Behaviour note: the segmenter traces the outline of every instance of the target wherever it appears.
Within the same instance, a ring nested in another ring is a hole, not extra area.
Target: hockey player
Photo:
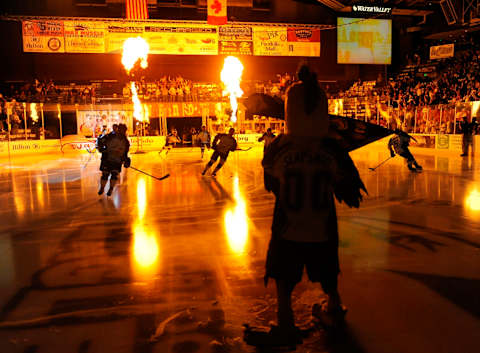
[[[205,126],[202,126],[202,130],[201,131],[198,135],[198,137],[197,137],[200,144],[201,152],[201,158],[203,159],[205,148],[205,147],[210,148],[210,135]]]
[[[212,145],[214,152],[212,155],[210,160],[205,167],[202,173],[203,176],[208,170],[216,161],[220,156],[220,161],[215,168],[211,176],[215,177],[219,169],[223,166],[227,159],[230,151],[235,151],[237,148],[237,142],[233,136],[235,131],[233,128],[230,128],[228,134],[217,134],[214,139]]]
[[[274,326],[268,333],[257,332],[247,327],[244,338],[247,343],[256,346],[292,346],[302,342],[299,330],[295,327],[291,301],[291,295],[294,288],[301,280],[305,266],[309,280],[320,283],[327,297],[325,303],[313,306],[312,315],[331,318],[333,322],[342,318],[345,312],[337,287],[337,278],[339,271],[337,220],[334,197],[352,207],[358,207],[362,197],[360,190],[365,188],[353,163],[348,154],[332,139],[328,139],[328,108],[326,95],[318,85],[315,74],[311,73],[307,66],[301,66],[298,75],[300,81],[289,87],[286,94],[286,133],[278,136],[269,146],[262,161],[265,175],[265,188],[274,193],[276,199],[273,218],[272,231],[266,262],[265,284],[271,278],[275,279],[277,290],[277,312],[278,326]]]
[[[264,152],[265,152],[267,148],[275,138],[276,137],[273,133],[271,128],[268,128],[266,132],[258,139],[258,142],[260,142],[264,141]]]
[[[98,192],[99,195],[103,194],[107,182],[110,176],[110,183],[107,196],[111,196],[115,185],[118,179],[118,176],[121,171],[122,163],[127,169],[130,165],[130,158],[128,157],[128,153],[130,144],[126,136],[127,126],[121,123],[118,127],[117,133],[107,135],[102,145],[102,156],[100,168],[102,172],[100,183],[100,188]]]
[[[468,156],[469,146],[470,146],[473,155],[474,148],[473,143],[473,134],[476,132],[478,125],[477,121],[476,123],[476,118],[472,118],[472,122],[468,122],[468,118],[464,116],[464,121],[460,124],[462,135],[462,149],[463,153],[460,155],[463,157]]]
[[[395,157],[395,153],[406,159],[408,169],[413,172],[423,171],[423,167],[419,165],[410,151],[408,147],[409,147],[410,141],[413,137],[404,132],[400,130],[396,130],[396,135],[392,137],[389,141],[388,146],[389,152],[390,150],[391,157]]]

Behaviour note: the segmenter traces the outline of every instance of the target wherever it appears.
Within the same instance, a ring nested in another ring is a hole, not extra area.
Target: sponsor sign
[[[253,29],[254,55],[259,56],[288,56],[287,27],[255,26]]]
[[[218,51],[220,55],[253,55],[253,40],[252,27],[248,26],[220,26],[219,29],[219,51]]]
[[[454,56],[454,45],[453,43],[451,44],[447,44],[438,46],[434,46],[430,47],[430,59],[438,59],[449,58]]]
[[[216,103],[159,103],[158,106],[159,111],[158,112],[158,117],[196,117],[214,115],[216,111]]]
[[[146,136],[144,137],[129,137],[130,145],[130,152],[135,153],[133,152],[140,151],[158,151],[163,149],[166,143],[166,136]]]
[[[10,145],[10,154],[14,155],[19,154],[33,154],[55,152],[60,152],[60,140],[24,140],[22,141],[10,141],[12,142],[4,141],[0,142],[0,156],[8,156],[9,152],[9,143]]]
[[[47,20],[34,20],[30,21],[22,21],[23,45],[24,52],[34,52],[57,53],[61,53],[65,52],[64,37],[64,30],[63,21]]]
[[[391,14],[392,10],[392,8],[391,7],[381,6],[363,5],[359,5],[357,4],[352,6],[352,12],[363,13],[387,14]]]
[[[65,48],[66,52],[73,53],[105,53],[105,27],[103,22],[97,21],[65,21],[64,24]]]
[[[77,116],[77,133],[86,137],[94,137],[99,136],[102,132],[105,126],[108,132],[112,130],[112,125],[122,123],[127,125],[129,132],[131,132],[133,124],[132,111],[128,110],[122,111],[109,111],[100,110],[96,111],[78,111]]]
[[[289,56],[320,56],[320,29],[304,28],[293,28],[291,27],[287,29],[288,53]]]
[[[439,149],[449,149],[449,135],[438,135],[437,138],[436,142],[437,142],[436,148]]]
[[[320,56],[320,28],[289,25],[270,25],[258,26],[254,24],[234,26],[217,26],[205,24],[187,23],[167,23],[151,21],[87,21],[79,18],[78,20],[52,21],[43,20],[23,21],[22,25],[23,33],[23,44],[25,52],[94,53],[122,53],[124,41],[131,37],[143,37],[149,44],[151,54],[191,55],[247,55],[270,56]]]
[[[262,142],[258,142],[258,139],[263,135],[261,134],[236,134],[235,136],[235,140],[236,138],[238,144],[257,144],[261,145],[264,143]]]
[[[248,26],[219,26],[219,40],[224,41],[222,40],[231,41],[252,41],[253,39],[252,31],[252,27]]]
[[[143,37],[144,30],[144,26],[135,22],[131,22],[119,23],[113,22],[111,23],[106,23],[105,52],[108,53],[121,53],[123,49],[123,44],[125,40],[131,37]]]
[[[149,25],[145,25],[144,37],[150,45],[150,53],[157,54],[192,55],[218,55],[218,31],[216,26],[202,25]]]
[[[219,55],[253,55],[253,41],[219,41]]]

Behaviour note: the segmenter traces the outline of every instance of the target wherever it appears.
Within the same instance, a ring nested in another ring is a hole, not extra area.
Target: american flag
[[[126,18],[129,19],[148,19],[148,17],[147,0],[126,0]]]

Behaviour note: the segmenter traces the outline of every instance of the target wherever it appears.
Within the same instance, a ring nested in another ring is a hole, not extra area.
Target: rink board
[[[6,141],[0,141],[0,157],[8,157],[9,155],[34,155],[48,153],[61,153],[61,145],[60,140],[56,139],[50,140],[26,140],[12,141],[9,143]],[[418,143],[412,142],[411,147],[430,149],[458,151],[462,151],[462,135],[445,135],[423,134],[411,134],[417,139]],[[131,152],[142,151],[159,151],[165,146],[166,140],[166,136],[153,136],[151,137],[142,137],[139,141],[137,137],[130,137]],[[258,140],[263,134],[239,134],[235,136],[240,146],[250,147],[251,146],[263,146],[263,142],[258,142]],[[64,152],[87,152],[85,148],[85,140],[76,142],[72,141],[69,146],[63,148]],[[383,147],[387,148],[389,136],[381,139],[370,144],[367,146]],[[480,136],[474,136],[474,147],[475,151],[480,153]],[[88,140],[88,149],[94,148],[95,139]]]
[[[4,141],[0,142],[0,157],[7,157],[10,155],[34,155],[48,153],[60,153],[62,152],[60,139],[53,139],[51,140],[30,140],[9,141]],[[140,140],[136,137],[129,138],[131,146],[130,151],[135,152],[139,150],[148,152],[149,151],[159,151],[165,146],[166,138],[163,136],[153,136],[151,137],[141,137]],[[83,139],[78,141],[72,140],[63,146],[63,152],[67,153],[74,152],[87,153],[86,147],[91,150],[95,145],[95,139],[87,140]]]

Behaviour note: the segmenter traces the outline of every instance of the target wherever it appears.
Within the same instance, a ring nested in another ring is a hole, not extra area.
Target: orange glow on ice
[[[227,210],[224,217],[224,225],[230,247],[235,254],[239,255],[243,253],[248,239],[248,218],[246,210],[246,202],[243,196],[240,192],[238,174],[234,178],[234,194],[235,206],[231,209]]]
[[[241,78],[244,68],[242,64],[238,58],[232,56],[228,56],[224,62],[224,66],[221,72],[221,80],[225,86],[223,93],[224,96],[228,94],[229,95],[232,112],[231,115],[231,122],[237,122],[236,114],[238,106],[237,99],[243,95],[243,91],[240,87]]]
[[[480,211],[480,193],[477,189],[473,189],[467,196],[465,200],[465,204],[466,208],[472,211]]]

